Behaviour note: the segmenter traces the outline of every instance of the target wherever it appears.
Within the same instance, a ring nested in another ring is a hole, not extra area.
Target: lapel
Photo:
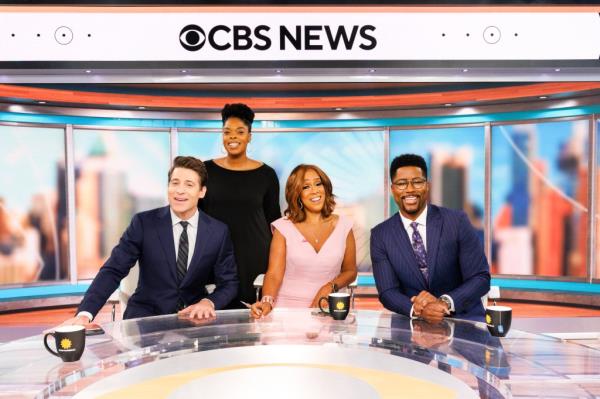
[[[428,209],[426,225],[427,237],[426,235],[427,245],[427,262],[429,274],[429,283],[430,283],[435,272],[436,262],[443,222],[439,208],[433,205],[428,205]]]
[[[194,251],[188,270],[182,283],[183,286],[189,279],[193,279],[193,276],[200,262],[201,257],[205,255],[208,241],[211,236],[211,222],[205,213],[198,209],[199,214],[197,231]]]
[[[423,275],[419,269],[409,236],[403,225],[402,220],[398,212],[396,213],[392,220],[393,243],[399,243],[399,255],[404,258],[404,264],[406,264],[408,269],[421,284],[423,289],[427,289],[427,283]]]
[[[158,237],[166,257],[171,275],[175,281],[177,277],[176,272],[176,258],[172,223],[170,211],[170,207],[167,206],[159,210],[158,216],[158,227],[157,229]]]

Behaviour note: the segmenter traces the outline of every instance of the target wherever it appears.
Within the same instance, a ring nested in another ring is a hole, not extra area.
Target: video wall
[[[590,171],[588,165],[590,120],[576,120],[539,123],[520,122],[492,127],[492,181],[491,200],[493,227],[493,273],[551,276],[587,277],[588,227],[588,180]]]
[[[410,151],[421,155],[428,161],[431,201],[436,204],[465,211],[484,242],[485,190],[491,190],[491,262],[493,274],[577,278],[588,277],[589,200],[588,195],[591,114],[575,119],[521,120],[487,124],[404,127],[384,126],[374,123],[375,128],[342,127],[338,129],[296,128],[292,131],[255,128],[248,156],[271,165],[279,175],[281,211],[286,208],[283,189],[291,169],[300,163],[316,163],[330,176],[338,202],[336,212],[353,217],[360,272],[370,272],[369,239],[370,229],[398,210],[389,194],[388,162],[396,155]],[[0,248],[0,284],[6,286],[93,278],[135,213],[166,204],[167,173],[171,157],[178,155],[194,155],[204,160],[224,156],[219,129],[150,129],[79,127],[72,130],[72,149],[65,149],[66,126],[0,125]],[[67,152],[72,150],[74,187],[68,186],[65,172]],[[75,196],[75,210],[69,214],[67,204],[68,192]],[[491,179],[486,183],[485,169],[486,157],[491,157]],[[75,267],[69,267],[69,246],[75,247]],[[491,151],[485,152],[486,127],[491,133]],[[70,214],[75,216],[74,232],[68,230]],[[600,278],[600,267],[596,267],[594,278]]]

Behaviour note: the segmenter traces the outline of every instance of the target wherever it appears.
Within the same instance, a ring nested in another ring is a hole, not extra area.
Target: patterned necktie
[[[187,231],[186,229],[189,223],[185,221],[180,222],[183,228],[183,230],[180,237],[178,249],[177,262],[176,260],[178,283],[180,284],[184,278],[187,271],[187,264],[189,247]]]
[[[412,238],[412,246],[419,268],[425,279],[425,281],[428,281],[428,270],[426,258],[426,252],[424,244],[421,236],[417,229],[418,223],[413,221],[410,225],[413,229]]]

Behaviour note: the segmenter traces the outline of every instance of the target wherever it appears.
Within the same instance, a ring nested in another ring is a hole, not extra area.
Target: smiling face
[[[174,213],[180,218],[186,220],[195,214],[198,204],[198,200],[204,197],[206,193],[206,186],[201,185],[200,177],[198,173],[191,169],[179,167],[175,167],[172,172],[168,186],[168,198],[169,204]]]
[[[326,197],[326,193],[325,188],[318,173],[312,169],[307,169],[304,175],[302,189],[300,193],[300,199],[306,211],[317,213],[321,212],[325,203]]]
[[[251,140],[251,135],[249,127],[240,118],[234,117],[230,117],[225,122],[223,126],[223,144],[228,156],[234,156],[234,157],[242,155],[246,153],[247,147]]]
[[[421,168],[414,166],[405,166],[397,169],[392,181],[392,194],[403,216],[413,220],[417,218],[425,208],[427,203],[429,188],[429,184],[426,180]],[[425,181],[422,187],[416,188],[414,184],[421,181]],[[405,188],[403,186],[408,183]]]

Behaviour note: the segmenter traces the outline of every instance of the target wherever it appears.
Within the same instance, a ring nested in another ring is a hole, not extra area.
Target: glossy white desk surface
[[[0,346],[0,397],[23,398],[70,398],[81,392],[85,393],[104,381],[119,381],[120,376],[134,375],[134,368],[151,373],[150,363],[165,376],[176,369],[169,364],[177,364],[178,360],[193,362],[201,355],[203,360],[194,369],[222,366],[209,359],[226,358],[231,362],[252,363],[253,367],[272,367],[274,363],[262,363],[260,352],[274,353],[293,367],[303,362],[318,367],[352,367],[379,372],[389,371],[397,362],[399,374],[409,359],[419,371],[425,365],[431,372],[432,378],[441,370],[470,387],[476,396],[496,398],[508,397],[523,398],[594,398],[600,396],[600,351],[550,337],[511,330],[506,338],[491,337],[484,324],[449,319],[440,325],[433,326],[423,322],[412,322],[403,316],[373,311],[355,311],[344,321],[335,321],[310,310],[276,309],[270,316],[257,321],[250,319],[247,311],[220,311],[214,320],[194,322],[171,315],[122,321],[103,325],[107,334],[88,338],[82,360],[67,364],[48,353],[43,346],[41,335],[6,343]],[[353,354],[347,359],[360,359],[355,362],[341,360],[346,352]],[[254,355],[249,359],[242,354],[249,349]],[[245,372],[236,371],[238,378],[246,378]],[[280,356],[289,347],[289,358]],[[309,345],[304,354],[297,349]],[[281,368],[275,372],[285,374]],[[306,378],[311,379],[309,370]]]

